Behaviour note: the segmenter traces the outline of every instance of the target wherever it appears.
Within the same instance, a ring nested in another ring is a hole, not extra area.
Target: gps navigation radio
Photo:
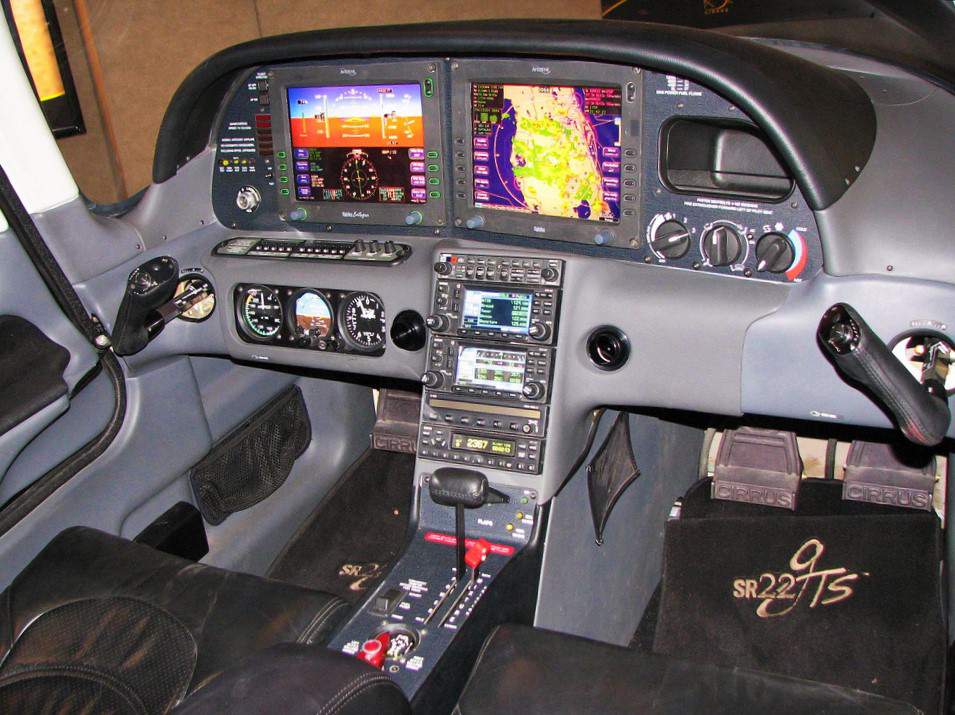
[[[272,128],[277,147],[276,166],[279,211],[287,221],[403,225],[441,225],[444,221],[443,195],[445,183],[442,142],[440,63],[411,61],[392,63],[362,63],[346,67],[332,66],[275,69],[271,73]]]
[[[452,65],[456,188],[454,197],[455,223],[470,229],[626,247],[638,229],[639,123],[641,96],[640,77],[627,68],[611,69],[578,62],[481,61],[462,61]]]

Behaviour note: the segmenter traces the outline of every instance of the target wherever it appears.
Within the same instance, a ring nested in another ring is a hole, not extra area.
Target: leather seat
[[[722,668],[614,646],[577,637],[516,625],[499,626],[487,639],[455,711],[459,715],[477,715],[508,712],[517,706],[524,715],[599,712],[605,715],[624,713],[772,713],[779,715],[790,713],[824,712],[830,715],[873,713],[919,713],[912,705],[855,690],[739,668]]]
[[[347,604],[335,596],[257,577],[202,565],[88,528],[78,527],[62,531],[17,577],[0,597],[0,712],[167,712],[227,668],[238,665],[246,656],[279,643],[296,643],[317,652],[346,613]],[[355,661],[339,668],[344,684],[368,671],[365,665]],[[331,679],[323,685],[333,687],[337,681]]]

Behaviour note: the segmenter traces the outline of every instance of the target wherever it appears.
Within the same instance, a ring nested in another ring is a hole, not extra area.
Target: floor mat
[[[942,688],[945,638],[940,591],[940,527],[933,513],[899,510],[841,501],[840,482],[802,483],[797,513],[729,502],[709,503],[709,480],[696,485],[685,498],[682,517],[666,524],[663,585],[654,651],[719,665],[747,667],[854,688],[909,702],[927,712],[936,711]]]
[[[307,520],[273,564],[269,574],[270,578],[335,594],[353,603],[361,599],[386,573],[392,562],[402,551],[411,508],[414,455],[369,449],[350,467],[337,485]]]

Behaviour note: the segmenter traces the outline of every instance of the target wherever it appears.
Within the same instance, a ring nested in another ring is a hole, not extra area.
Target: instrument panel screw
[[[889,272],[893,271],[894,270],[894,266],[891,264],[890,264],[886,266],[886,270]]]

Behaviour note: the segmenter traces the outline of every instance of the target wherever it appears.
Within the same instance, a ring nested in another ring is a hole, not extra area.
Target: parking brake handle
[[[891,413],[901,431],[908,440],[918,445],[933,446],[941,442],[948,431],[951,415],[944,386],[933,380],[920,383],[892,353],[888,347],[865,322],[853,307],[839,302],[827,309],[819,324],[817,334],[820,344],[831,357],[836,369],[844,376],[867,389],[883,407]]]

